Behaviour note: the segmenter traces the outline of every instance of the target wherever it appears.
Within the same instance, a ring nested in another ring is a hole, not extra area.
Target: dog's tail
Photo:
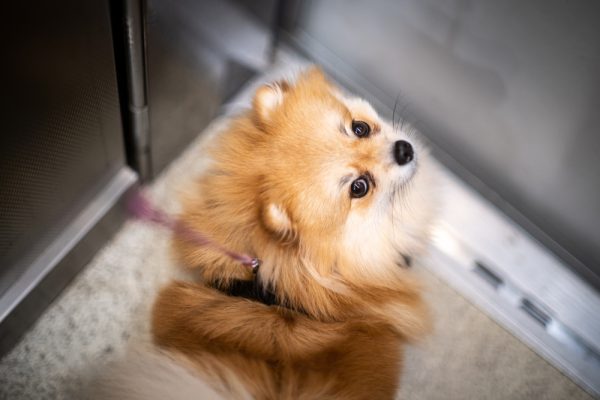
[[[213,400],[231,398],[231,394],[221,393],[194,371],[186,360],[150,346],[130,351],[124,359],[111,363],[103,368],[103,370],[94,377],[91,383],[85,390],[84,397],[91,400],[134,400],[167,399],[188,400],[206,399]],[[238,391],[239,398],[251,398]]]

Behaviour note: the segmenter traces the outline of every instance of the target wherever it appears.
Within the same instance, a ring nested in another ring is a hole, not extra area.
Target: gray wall
[[[267,64],[268,46],[270,42],[269,31],[254,20],[252,14],[231,1],[219,0],[181,0],[174,2],[167,0],[147,0],[146,36],[147,86],[152,167],[154,175],[160,171],[196,137],[217,114],[222,103],[261,67]],[[269,4],[263,2],[265,14],[272,14]]]
[[[316,43],[339,58],[340,65],[346,63],[380,90],[380,100],[391,104],[400,92],[402,100],[427,136],[546,234],[560,245],[553,248],[591,281],[600,275],[600,131],[600,7],[598,1],[526,1],[466,0],[444,1],[418,0],[395,1],[341,0],[304,1],[295,35],[309,47]],[[582,264],[561,251],[563,247]]]

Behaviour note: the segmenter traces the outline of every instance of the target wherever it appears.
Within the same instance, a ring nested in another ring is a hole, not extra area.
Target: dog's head
[[[390,286],[401,277],[405,257],[412,256],[422,248],[429,224],[433,200],[427,154],[415,135],[396,129],[381,118],[367,102],[347,95],[329,82],[320,70],[312,67],[292,82],[283,81],[263,86],[257,90],[250,113],[234,121],[212,150],[213,165],[201,182],[202,203],[188,203],[186,218],[227,246],[256,255],[264,261],[260,275],[277,287],[284,282],[295,282],[307,276],[317,279],[332,276],[353,286],[370,285]],[[209,269],[212,278],[220,274],[225,280],[230,270],[204,255],[211,250],[194,249],[188,263],[219,266]]]
[[[266,138],[257,151],[263,165],[259,199],[261,224],[281,246],[297,244],[303,257],[309,259],[320,273],[337,273],[350,280],[389,279],[404,261],[406,256],[411,256],[421,248],[429,221],[431,198],[428,189],[427,155],[417,138],[392,126],[381,118],[366,101],[345,95],[328,81],[319,69],[311,69],[299,77],[295,83],[282,82],[264,86],[257,91],[253,104],[254,123]]]

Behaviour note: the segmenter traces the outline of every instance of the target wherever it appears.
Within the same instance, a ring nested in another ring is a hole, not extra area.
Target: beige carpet
[[[157,288],[168,280],[174,269],[168,253],[168,235],[159,229],[136,222],[128,222],[49,308],[16,348],[0,361],[0,399],[71,399],[85,385],[90,373],[107,361],[122,355],[129,344],[148,339],[148,312]],[[584,399],[591,398],[571,381],[479,311],[433,275],[417,266],[416,270],[427,284],[429,300],[434,311],[436,326],[435,332],[425,341],[408,349],[400,397],[406,399]],[[152,186],[151,195],[171,211],[177,209],[175,192],[202,167],[201,149],[204,139],[215,133],[223,122],[217,120]]]

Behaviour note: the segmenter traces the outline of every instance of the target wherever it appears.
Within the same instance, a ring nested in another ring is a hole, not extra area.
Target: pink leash
[[[194,243],[199,246],[204,246],[209,247],[225,255],[247,267],[250,267],[253,273],[257,272],[261,262],[258,258],[253,258],[246,254],[232,251],[224,247],[200,232],[190,227],[180,220],[175,219],[156,207],[154,207],[141,190],[135,190],[128,199],[127,206],[129,213],[133,216],[141,220],[152,222],[165,227],[181,237]]]

